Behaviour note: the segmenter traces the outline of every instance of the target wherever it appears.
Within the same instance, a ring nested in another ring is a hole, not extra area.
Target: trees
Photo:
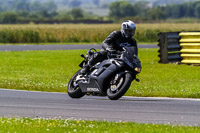
[[[164,19],[164,14],[160,8],[158,7],[153,8],[149,9],[147,13],[150,20],[159,20]]]
[[[12,7],[13,5],[13,9],[17,10],[15,11],[20,11],[24,10],[25,11],[29,11],[29,2],[28,4],[27,0],[17,0],[13,3]]]
[[[18,18],[18,17],[17,13],[13,12],[5,12],[1,14],[0,15],[0,22],[2,23],[9,24],[13,24],[17,22]]]
[[[57,6],[53,0],[42,3],[38,1],[32,2],[29,0],[17,0],[13,1],[5,1],[1,2],[0,0],[0,11],[2,10],[2,12],[0,12],[0,21],[2,23],[19,23],[24,21],[25,22],[42,20],[43,19],[48,19],[52,18],[57,15]]]
[[[198,18],[200,17],[199,13],[200,15],[200,1],[195,1],[197,2],[189,2],[177,5],[170,5],[163,7],[160,8],[163,12],[165,16],[165,18],[173,18],[177,19],[186,17],[190,18],[194,18],[194,17]]]
[[[115,18],[120,19],[118,18],[132,17],[132,16],[140,20],[158,20],[170,18],[176,19],[183,18],[200,18],[200,1],[190,2],[188,2],[180,4],[162,5],[162,2],[164,2],[164,1],[160,1],[161,6],[153,6],[148,3],[150,2],[146,2],[142,1],[136,2],[132,5],[130,2],[126,1],[118,1],[112,3],[109,8],[110,9],[110,13],[109,15]],[[165,2],[169,3],[173,0],[166,0]]]
[[[54,0],[10,0],[4,1],[6,0],[0,0],[0,23],[18,23],[22,22],[26,23],[31,22],[49,22],[53,23],[54,21],[59,23],[59,22],[64,22],[70,20],[82,20],[86,19],[109,20],[120,21],[123,19],[133,19],[139,22],[143,22],[164,20],[170,18],[174,19],[185,18],[200,18],[200,0],[193,2],[189,2],[176,5],[170,4],[172,5],[166,5],[166,3],[174,2],[179,0],[168,0],[164,1],[156,0],[152,3],[146,1],[130,0],[123,1],[121,0],[117,0],[109,5],[104,6],[110,9],[109,16],[105,16],[101,17],[93,14],[84,12],[81,8],[88,7],[84,5],[80,8],[80,4],[87,1],[75,0],[59,0],[59,2],[55,3]],[[107,2],[102,2],[102,0],[90,0],[86,2],[96,7],[103,8],[104,4],[107,4]],[[62,9],[67,4],[70,10],[57,10],[57,4],[62,4]],[[160,3],[154,3],[155,1]],[[182,0],[185,1],[187,0]]]
[[[30,12],[35,12],[42,11],[43,10],[43,6],[42,5],[39,1],[34,1],[36,2],[30,3]]]
[[[136,12],[133,7],[132,4],[128,3],[130,2],[124,1],[116,1],[118,2],[113,2],[109,7],[110,11],[109,15],[112,17],[121,18],[129,16],[133,16],[136,15]]]
[[[146,15],[149,8],[148,5],[150,3],[143,1],[139,2],[141,1],[137,2],[133,5],[133,9],[134,8],[137,15],[138,16],[145,16]]]
[[[200,18],[200,1],[195,5],[194,9],[194,13],[195,17]]]
[[[80,19],[84,17],[83,10],[82,10],[79,8],[73,8],[70,13],[72,16],[74,20]]]
[[[57,15],[57,6],[54,1],[50,0],[52,1],[49,1],[43,4],[42,6],[42,10],[40,11],[43,15],[45,17],[49,18],[53,17]]]

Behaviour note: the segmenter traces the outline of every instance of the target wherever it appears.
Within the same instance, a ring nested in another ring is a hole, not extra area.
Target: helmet
[[[121,25],[121,31],[122,35],[126,38],[132,38],[133,37],[135,33],[136,27],[134,23],[135,22],[129,21],[131,20],[128,20],[124,21]]]

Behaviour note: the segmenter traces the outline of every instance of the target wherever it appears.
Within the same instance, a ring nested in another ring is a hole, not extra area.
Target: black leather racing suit
[[[127,38],[123,37],[123,34],[122,36],[121,31],[114,31],[103,41],[102,46],[102,48],[98,54],[94,56],[95,57],[90,60],[89,61],[89,65],[90,67],[97,63],[98,62],[100,62],[106,59],[107,59],[107,55],[108,49],[112,49],[113,52],[113,50],[117,51],[121,51],[123,50],[123,46],[135,46],[136,48],[136,55],[138,55],[138,49],[136,40],[133,38]]]

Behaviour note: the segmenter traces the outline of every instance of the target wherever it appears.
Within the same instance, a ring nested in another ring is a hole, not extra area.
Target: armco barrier
[[[179,37],[179,32],[162,32],[158,34],[159,38],[158,43],[159,41],[158,45],[160,48],[158,52],[159,52],[159,55],[160,59],[159,63],[165,63],[176,62],[180,62],[182,58],[181,58],[180,54],[180,50],[181,48],[179,43],[180,35]]]
[[[178,35],[181,37],[180,42],[180,46],[183,48],[179,51],[181,52],[181,57],[184,59],[180,62],[182,63],[191,64],[200,64],[200,32],[182,32]]]

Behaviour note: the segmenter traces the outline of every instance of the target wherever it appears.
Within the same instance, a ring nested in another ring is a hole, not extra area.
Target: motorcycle
[[[71,79],[68,84],[67,90],[68,94],[71,98],[80,98],[84,96],[84,95],[103,96],[107,96],[111,100],[116,100],[120,98],[126,93],[130,86],[133,80],[140,81],[136,76],[141,72],[141,63],[139,59],[136,55],[136,51],[135,47],[124,47],[122,52],[118,53],[108,52],[107,59],[101,62],[96,63],[95,65],[91,67],[89,71],[85,74],[84,75],[80,73],[81,69],[75,73]],[[88,51],[86,55],[81,54],[81,56],[85,59],[78,65],[82,68],[87,64],[89,59],[93,57],[97,53],[96,49],[93,48],[89,50]]]

